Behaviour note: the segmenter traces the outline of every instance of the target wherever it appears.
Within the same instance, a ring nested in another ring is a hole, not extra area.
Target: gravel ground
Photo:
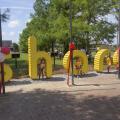
[[[0,98],[0,120],[120,120],[120,80],[117,79],[117,73],[113,72],[109,74],[105,73],[99,74],[94,73],[96,72],[92,72],[88,74],[81,78],[75,78],[74,83],[75,81],[75,85],[73,86],[68,87],[66,84],[66,80],[67,76],[65,75],[58,75],[54,76],[50,79],[44,80],[40,80],[32,81],[32,80],[28,78],[20,79],[14,79],[9,83],[7,83],[6,88],[6,95],[1,95]]]

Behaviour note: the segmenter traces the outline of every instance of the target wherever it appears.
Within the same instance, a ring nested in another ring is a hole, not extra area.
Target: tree
[[[19,45],[17,43],[13,43],[12,46],[14,52],[19,52]]]
[[[0,46],[2,46],[2,27],[1,23],[4,22],[6,22],[9,18],[9,14],[8,14],[10,10],[8,9],[6,9],[2,15],[1,10],[0,8]]]
[[[27,28],[25,28],[20,35],[20,36],[19,40],[20,39],[19,43],[20,47],[20,51],[27,53],[28,51],[28,38],[30,34],[29,33],[29,29]]]
[[[91,44],[109,43],[112,43],[113,39],[115,36],[116,29],[116,25],[112,23],[110,23],[106,20],[106,16],[114,9],[112,8],[113,2],[110,0],[106,1],[102,0],[98,1],[99,0],[73,0],[72,3],[72,10],[73,26],[73,39],[76,40],[76,43],[79,49],[81,48],[85,48],[88,53],[90,46],[91,48]],[[66,40],[69,40],[69,35],[70,37],[69,30],[69,1],[65,0],[52,0],[51,7],[52,10],[51,11],[53,10],[55,14],[52,15],[57,16],[55,20],[54,21],[54,25],[56,29],[56,34],[55,32],[56,37],[60,42],[62,41],[66,43]]]
[[[72,14],[73,22],[73,30],[72,35],[73,33],[73,38],[76,44],[78,49],[84,48],[87,52],[89,51],[90,47],[94,44],[99,45],[97,44],[106,43],[108,44],[113,42],[113,38],[115,37],[116,28],[116,24],[112,23],[110,23],[107,19],[107,15],[111,14],[113,10],[115,5],[115,0],[72,0],[72,13],[70,13],[69,8],[69,1],[67,0],[36,0],[34,4],[34,8],[35,12],[32,16],[32,20],[31,22],[27,24],[27,28],[24,29],[27,30],[29,34],[29,35],[33,35],[37,38],[38,42],[38,48],[41,50],[45,50],[49,51],[51,44],[56,42],[60,44],[64,44],[65,51],[68,50],[68,46],[70,38],[69,25],[69,18],[70,14]],[[21,33],[20,41],[27,40],[25,37],[24,32],[23,35]],[[24,41],[20,43],[24,44]],[[27,43],[26,41],[25,44]]]
[[[109,23],[107,20],[106,16],[110,14],[113,9],[112,6],[113,6],[113,2],[110,0],[105,1],[103,0],[85,0],[81,1],[77,0],[77,4],[80,4],[81,2],[81,6],[79,8],[79,12],[81,12],[81,16],[79,16],[79,20],[85,21],[83,22],[88,26],[85,29],[85,31],[83,31],[85,35],[84,38],[86,42],[86,49],[88,49],[89,45],[92,43],[98,44],[104,42],[110,43],[113,42],[113,38],[115,37],[116,27],[116,25],[112,23]]]
[[[23,30],[22,34],[20,34],[20,46],[21,50],[27,52],[27,45],[28,47],[27,42],[28,38],[30,35],[34,35],[36,37],[38,44],[38,49],[41,50],[47,50],[49,45],[48,38],[49,37],[47,33],[48,29],[48,21],[46,20],[47,16],[46,13],[47,15],[46,11],[47,12],[46,8],[46,4],[44,0],[36,0],[35,4],[34,5],[35,14],[32,15],[32,19],[30,23],[27,23],[27,27]]]

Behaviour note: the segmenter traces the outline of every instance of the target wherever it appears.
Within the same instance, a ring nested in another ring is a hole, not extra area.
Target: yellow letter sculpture
[[[94,70],[96,70],[98,72],[102,72],[104,69],[104,60],[105,56],[109,55],[109,50],[107,49],[103,49],[99,50],[95,56],[94,61]]]
[[[12,77],[13,73],[11,68],[8,64],[4,64],[4,78],[5,82],[8,82]],[[0,70],[1,72],[1,67]],[[0,79],[1,81],[1,76]]]
[[[41,51],[37,51],[37,42],[36,38],[32,36],[33,37],[29,37],[28,42],[28,55],[29,59],[28,57],[29,61],[29,74],[30,78],[35,79],[39,78],[38,77],[37,72],[38,74],[37,67],[37,63],[39,59],[40,58],[44,58],[46,61],[46,77],[48,78],[52,76],[52,60],[48,53]]]
[[[12,78],[13,74],[13,72],[11,68],[8,64],[4,64],[4,78],[5,82],[7,82]],[[11,54],[7,55],[5,55],[5,59],[7,59],[11,58]],[[0,82],[1,80],[1,75],[0,77]],[[1,68],[0,66],[0,70],[1,72]]]
[[[85,53],[79,50],[75,50],[74,49],[73,54],[74,59],[76,57],[80,57],[82,61],[82,66],[83,64],[82,71],[83,73],[87,73],[88,71],[88,58]],[[70,51],[68,51],[65,55],[63,59],[63,65],[66,70],[70,69],[68,68],[69,64]],[[74,74],[76,75],[77,74],[74,68]]]
[[[114,65],[118,65],[118,50],[116,50],[113,55],[113,63]]]

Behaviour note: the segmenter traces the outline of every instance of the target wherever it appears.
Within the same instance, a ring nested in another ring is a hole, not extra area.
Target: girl
[[[39,61],[38,66],[38,73],[39,79],[40,79],[41,75],[43,79],[45,75],[46,77],[46,62],[44,58],[43,58]]]
[[[78,57],[76,58],[75,69],[77,70],[77,74],[80,75],[82,75],[82,63],[80,58]]]

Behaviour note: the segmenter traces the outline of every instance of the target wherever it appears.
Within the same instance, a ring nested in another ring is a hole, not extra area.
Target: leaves
[[[27,41],[26,37],[29,35],[34,35],[38,40],[38,48],[41,50],[45,50],[49,51],[51,46],[51,42],[56,42],[60,44],[64,44],[67,48],[69,41],[70,37],[69,26],[69,17],[71,13],[72,14],[72,18],[73,30],[72,32],[74,41],[75,41],[78,47],[78,49],[85,48],[88,52],[91,46],[92,48],[92,44],[98,44],[105,43],[107,44],[112,43],[115,36],[116,30],[117,25],[113,23],[109,23],[105,16],[107,16],[112,13],[116,10],[118,10],[117,4],[119,0],[71,0],[72,2],[72,10],[70,14],[70,3],[69,0],[36,0],[34,6],[35,13],[33,14],[31,22],[27,24],[27,28],[24,29],[28,31],[27,34],[22,33],[20,37],[20,41],[23,45],[25,43],[21,41]]]
[[[7,22],[8,18],[9,20],[9,15],[10,9],[6,9],[4,12],[4,13],[1,14],[1,18],[2,22]]]

